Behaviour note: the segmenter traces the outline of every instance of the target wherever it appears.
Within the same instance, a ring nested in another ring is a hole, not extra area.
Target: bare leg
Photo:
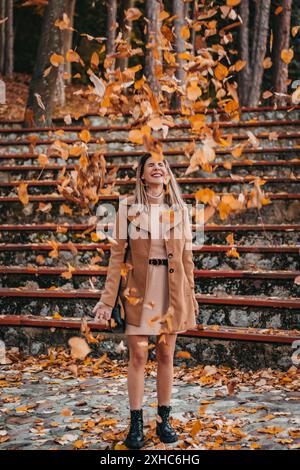
[[[173,362],[175,346],[176,342],[177,334],[171,334],[173,335],[164,334],[165,342],[163,341],[159,342],[160,336],[157,337],[156,346],[156,354],[158,363],[157,368],[157,391],[158,405],[160,406],[164,405],[169,406],[171,397],[173,381],[174,371]]]
[[[144,376],[145,366],[147,362],[148,356],[148,336],[140,335],[127,335],[129,351],[128,378],[127,381],[130,410],[141,409],[143,403],[144,391]]]

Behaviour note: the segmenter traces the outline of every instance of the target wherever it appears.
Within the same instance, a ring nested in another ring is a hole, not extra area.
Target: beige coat
[[[104,290],[101,296],[101,300],[112,308],[118,300],[123,315],[130,324],[140,327],[140,320],[145,292],[150,245],[151,241],[148,215],[144,212],[140,212],[132,205],[133,196],[121,199],[114,226],[113,237],[116,242],[112,244],[108,270]],[[192,236],[188,216],[187,207],[173,211],[164,213],[162,227],[162,233],[165,243],[168,261],[169,301],[169,309],[166,316],[166,321],[161,327],[169,333],[194,328],[196,324],[195,311],[196,302],[194,287],[194,265],[192,251]],[[127,250],[126,267],[131,266],[125,277],[122,269],[127,241],[127,228],[129,232],[129,249]],[[119,291],[120,280],[122,285]]]

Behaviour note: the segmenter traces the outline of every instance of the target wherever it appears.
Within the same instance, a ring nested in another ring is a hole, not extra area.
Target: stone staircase
[[[195,279],[197,298],[201,311],[198,330],[189,330],[178,338],[178,348],[190,351],[194,358],[206,364],[223,364],[248,368],[265,367],[287,368],[293,364],[291,356],[300,337],[300,312],[299,285],[295,280],[300,274],[300,158],[300,120],[299,107],[289,108],[244,108],[239,122],[230,122],[223,115],[217,123],[213,112],[207,113],[213,130],[218,128],[231,140],[231,145],[216,148],[216,168],[212,174],[200,170],[184,176],[188,163],[183,148],[191,142],[188,119],[173,112],[174,125],[166,138],[162,139],[164,152],[181,186],[184,197],[189,203],[195,202],[194,192],[207,187],[219,194],[238,194],[253,187],[253,177],[264,178],[263,188],[271,203],[259,209],[251,209],[222,221],[217,214],[205,225],[204,246],[194,245]],[[73,170],[79,158],[72,155],[65,161],[58,153],[49,157],[46,166],[41,166],[38,158],[57,140],[70,145],[78,141],[78,133],[84,128],[81,120],[68,127],[58,120],[53,129],[23,129],[18,122],[0,123],[0,211],[1,215],[0,236],[0,337],[9,346],[17,346],[33,354],[46,351],[49,346],[66,345],[67,338],[79,332],[82,318],[91,313],[104,285],[110,250],[109,241],[99,242],[94,240],[95,228],[93,218],[83,215],[78,206],[65,199],[58,190],[63,169]],[[87,116],[91,138],[88,144],[89,152],[101,152],[106,158],[108,171],[118,167],[114,194],[100,197],[101,201],[118,205],[119,194],[131,193],[135,183],[134,164],[144,151],[128,141],[128,133],[132,125],[130,118],[118,118],[113,122],[95,115]],[[233,159],[230,151],[233,145],[243,144],[250,138],[258,140],[258,145],[246,147],[240,159]],[[17,194],[21,183],[28,184],[29,203],[24,207]],[[240,257],[231,257],[226,254],[231,247],[225,239],[231,233]],[[106,326],[97,324],[89,316],[89,325],[92,330],[106,332]],[[118,335],[108,334],[109,341],[120,341]],[[196,146],[200,146],[202,141],[196,139]],[[231,161],[232,169],[224,164]]]

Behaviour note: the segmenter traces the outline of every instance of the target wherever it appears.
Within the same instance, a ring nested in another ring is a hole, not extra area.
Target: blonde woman
[[[123,199],[120,203],[114,227],[114,238],[117,243],[112,245],[107,275],[104,290],[99,301],[93,310],[97,321],[106,321],[110,319],[113,306],[118,302],[125,318],[126,329],[129,351],[128,380],[128,390],[130,410],[130,427],[125,443],[128,448],[137,449],[144,446],[143,422],[144,372],[148,357],[148,339],[150,335],[156,335],[157,379],[157,395],[158,405],[156,423],[156,432],[162,442],[169,443],[178,441],[178,436],[169,421],[171,395],[173,379],[173,360],[177,333],[185,331],[196,326],[196,316],[199,311],[194,289],[194,265],[192,255],[192,235],[188,217],[187,206],[182,199],[180,189],[166,159],[156,160],[148,153],[140,158],[136,173],[136,187],[133,195]],[[127,276],[121,276],[121,270],[126,252]]]

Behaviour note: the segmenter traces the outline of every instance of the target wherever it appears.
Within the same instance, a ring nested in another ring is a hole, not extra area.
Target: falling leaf
[[[142,12],[137,8],[136,8],[133,7],[126,10],[125,11],[125,17],[126,21],[130,22],[133,21],[137,20],[142,16]]]
[[[192,357],[190,353],[187,351],[180,351],[176,353],[176,357],[179,358],[183,358],[187,359]]]
[[[230,7],[236,6],[240,4],[241,0],[226,0],[227,7],[228,6],[232,6]]]
[[[75,51],[71,49],[67,51],[66,56],[66,60],[69,62],[74,62],[78,63],[80,62],[80,58],[79,54]]]
[[[27,190],[28,184],[24,183],[20,183],[18,189],[18,196],[23,205],[27,205],[29,202],[29,196]]]
[[[281,52],[281,58],[285,64],[289,64],[292,60],[294,56],[294,51],[291,49],[282,49]]]
[[[272,67],[272,61],[270,57],[266,57],[263,61],[263,67],[264,69],[268,69]]]
[[[86,129],[84,129],[80,132],[79,137],[83,142],[87,143],[91,140],[91,136],[89,131]]]
[[[50,58],[50,62],[54,67],[58,67],[62,64],[64,63],[64,57],[61,55],[55,53],[53,54],[52,54]]]
[[[73,337],[68,340],[68,343],[71,349],[71,356],[75,359],[79,359],[84,360],[86,357],[91,351],[91,350],[84,338],[77,337]]]

